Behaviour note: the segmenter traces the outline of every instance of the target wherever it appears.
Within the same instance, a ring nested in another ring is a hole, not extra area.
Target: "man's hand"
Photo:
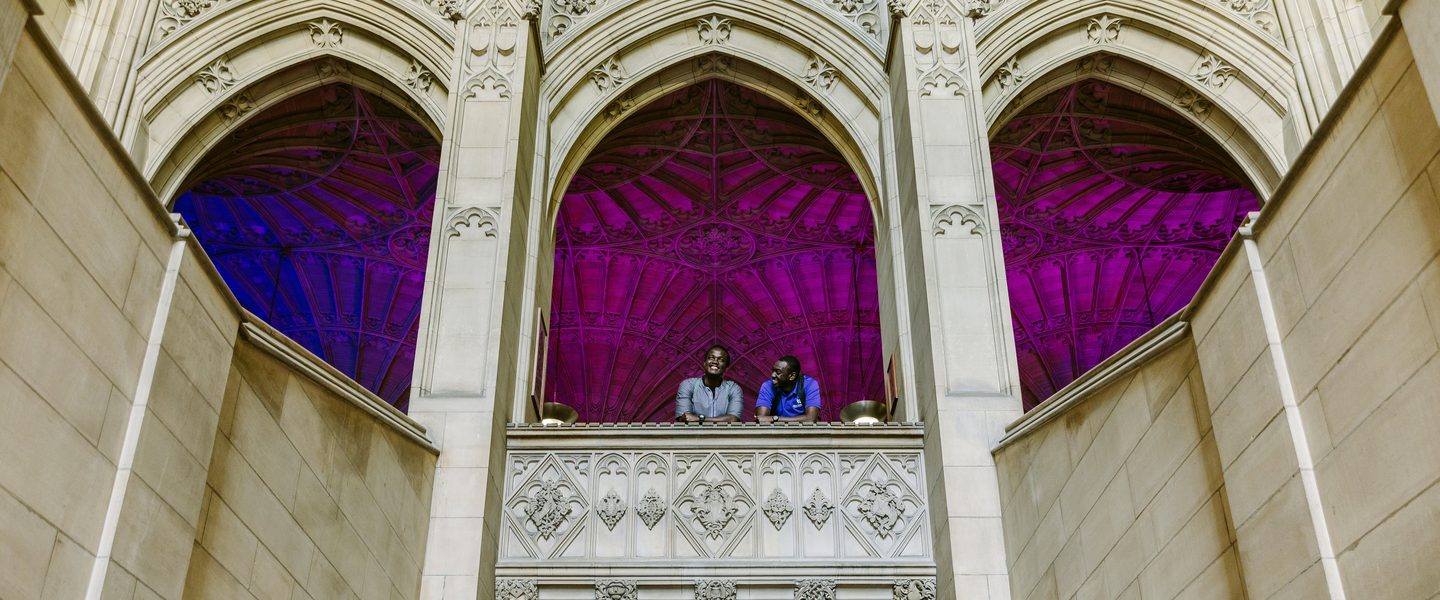
[[[771,415],[757,415],[756,418],[757,423],[762,424],[770,424],[775,421],[775,417]]]
[[[683,422],[690,423],[697,423],[701,421],[700,417],[696,414],[691,412],[686,412],[682,417]]]

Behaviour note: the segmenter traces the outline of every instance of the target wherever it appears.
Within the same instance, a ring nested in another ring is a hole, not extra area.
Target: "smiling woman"
[[[558,217],[547,398],[577,407],[583,422],[669,421],[679,381],[702,374],[700,360],[707,347],[718,342],[731,350],[731,365],[726,375],[744,390],[746,417],[753,411],[753,400],[776,358],[793,353],[828,390],[822,419],[833,420],[847,402],[881,395],[880,332],[872,214],[854,173],[831,144],[802,117],[765,96],[733,83],[710,79],[662,97],[622,122],[590,156],[569,186]]]
[[[294,96],[258,114],[200,162],[173,208],[186,219],[242,305],[379,396],[403,409],[408,399],[435,192],[439,144],[416,119],[373,94],[346,84],[332,84]]]

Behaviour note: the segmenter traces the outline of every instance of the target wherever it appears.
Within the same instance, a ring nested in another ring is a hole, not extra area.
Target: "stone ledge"
[[[923,449],[924,425],[917,423],[894,423],[871,425],[853,425],[838,423],[791,423],[772,425],[748,423],[722,423],[702,425],[690,425],[674,423],[640,423],[551,425],[511,423],[507,427],[507,447],[513,450],[534,449],[552,450],[678,447],[715,449],[724,448],[814,448]]]

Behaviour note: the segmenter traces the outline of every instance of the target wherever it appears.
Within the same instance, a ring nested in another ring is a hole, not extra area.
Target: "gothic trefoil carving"
[[[930,577],[923,579],[897,579],[893,586],[892,600],[936,600],[936,581]]]
[[[627,80],[627,76],[622,65],[616,57],[611,57],[592,70],[590,77],[600,91],[607,91],[617,88]]]
[[[1235,75],[1235,69],[1214,54],[1207,51],[1201,58],[1192,72],[1192,76],[1196,81],[1215,89],[1222,89]]]
[[[600,580],[595,583],[595,600],[637,600],[637,583],[632,580],[620,580]]]
[[[700,579],[695,582],[695,600],[737,600],[737,587],[735,581],[726,579]]]
[[[538,600],[538,589],[536,580],[532,578],[496,578],[496,600]]]
[[[428,92],[432,86],[434,77],[431,72],[417,61],[412,59],[411,63],[403,79],[407,87],[417,92],[422,93]]]
[[[179,29],[187,25],[218,4],[219,0],[163,0],[160,4],[159,13],[157,17],[156,28],[159,33],[157,41],[165,39]]]
[[[487,237],[496,237],[497,215],[489,209],[477,207],[470,207],[460,210],[447,219],[446,235],[451,236],[466,236],[477,234]]]
[[[654,526],[658,523],[665,513],[666,509],[664,502],[655,489],[650,488],[642,497],[639,503],[636,507],[636,513],[647,528],[653,530]]]
[[[612,489],[596,503],[596,511],[601,520],[606,526],[608,530],[613,531],[616,525],[623,517],[627,508],[623,499]]]
[[[781,529],[794,511],[789,498],[779,488],[775,488],[767,498],[766,502],[762,505],[762,509],[767,518],[777,531]]]
[[[323,18],[316,21],[311,21],[307,25],[312,43],[321,48],[329,48],[338,47],[343,41],[344,32],[339,23]]]
[[[237,77],[228,64],[228,60],[224,56],[208,65],[195,75],[194,79],[207,93],[214,94],[229,89],[237,83]]]
[[[1101,45],[1118,43],[1120,35],[1125,19],[1106,14],[1088,20],[1085,30],[1087,38],[1091,44]]]
[[[795,600],[835,600],[835,590],[837,582],[833,579],[801,579],[796,581],[795,592],[794,596]]]
[[[732,31],[731,21],[712,14],[708,18],[697,20],[698,35],[701,45],[720,45],[725,44],[729,41]]]
[[[463,88],[463,98],[467,100],[499,100],[511,97],[511,79],[516,61],[515,52],[519,35],[519,17],[507,0],[491,0],[483,5],[475,14],[467,41],[469,52],[466,57],[466,73],[470,75]]]
[[[839,73],[836,68],[820,56],[812,54],[803,77],[805,82],[819,91],[828,92],[833,89],[839,77]]]
[[[952,204],[938,207],[932,211],[932,233],[937,237],[960,237],[979,236],[983,235],[985,228],[985,223],[982,217],[974,209],[958,204]]]
[[[834,506],[826,497],[818,487],[812,491],[803,507],[804,514],[817,530],[821,530],[834,512]]]

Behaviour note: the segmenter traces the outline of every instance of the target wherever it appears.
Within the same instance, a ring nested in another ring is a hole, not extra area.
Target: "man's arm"
[[[800,385],[804,385],[805,401],[805,410],[803,414],[792,417],[776,417],[775,420],[785,422],[817,422],[821,405],[821,397],[818,382],[812,378],[806,376]]]
[[[678,389],[676,399],[676,421],[694,422],[698,420],[698,415],[694,414],[692,410],[692,394],[693,386],[688,384],[690,380],[686,379],[681,382]]]
[[[707,417],[705,421],[712,422],[738,422],[740,418],[740,414],[743,407],[743,396],[739,386],[731,381],[724,381],[720,389],[726,390],[727,404],[726,414],[715,417]]]
[[[773,398],[772,384],[767,380],[760,388],[757,394],[756,407],[756,422],[763,424],[767,424],[775,419],[771,415],[771,406]]]
[[[805,414],[789,417],[774,417],[774,421],[785,422],[818,422],[819,408],[814,406],[807,406]]]

